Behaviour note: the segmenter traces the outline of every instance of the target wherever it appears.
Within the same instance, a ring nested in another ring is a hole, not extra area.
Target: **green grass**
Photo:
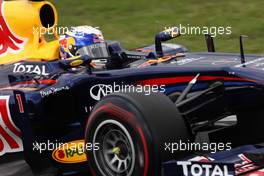
[[[59,25],[66,26],[84,25],[99,26],[104,34],[105,38],[113,40],[119,40],[127,48],[133,48],[153,43],[154,35],[158,32],[162,30],[167,26],[176,26],[180,24],[185,25],[189,24],[193,26],[232,26],[232,34],[219,36],[215,37],[215,46],[218,51],[233,52],[239,52],[239,35],[244,34],[251,37],[245,40],[246,53],[264,53],[263,43],[264,39],[264,15],[263,10],[264,4],[263,0],[184,0],[56,0],[52,0],[58,9],[60,18]],[[183,35],[172,42],[183,44],[192,51],[206,51],[205,44],[203,35]]]

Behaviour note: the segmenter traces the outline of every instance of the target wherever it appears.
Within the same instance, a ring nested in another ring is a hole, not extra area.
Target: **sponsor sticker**
[[[83,64],[83,60],[75,60],[71,62],[70,65],[70,66],[74,67],[81,66],[79,65]]]
[[[9,107],[9,102],[10,96],[0,96],[0,156],[1,156],[7,153],[14,153],[23,151],[22,134],[20,130],[15,124],[12,119]]]
[[[91,97],[95,100],[99,101],[101,98],[113,92],[111,85],[100,84],[96,84],[98,85],[93,85],[95,86],[91,87],[90,92]]]
[[[4,1],[2,0],[0,0],[0,57],[7,55],[5,54],[13,53],[17,53],[23,50],[25,44],[27,40],[28,39],[24,39],[14,33],[8,24],[7,24],[4,13]]]
[[[105,96],[112,93],[122,92],[125,93],[131,93],[135,92],[139,93],[143,93],[146,95],[150,95],[150,93],[157,93],[159,92],[164,93],[165,91],[165,85],[146,85],[136,84],[137,85],[130,84],[132,85],[122,83],[118,83],[114,82],[114,83],[109,85],[105,84],[97,84],[91,87],[90,90],[90,95],[94,100],[98,101]]]
[[[46,76],[50,74],[46,72],[48,71],[47,70],[46,65],[31,64],[27,64],[17,63],[15,65],[14,63],[13,73],[34,73],[34,74]]]
[[[233,176],[235,175],[235,171],[234,164],[230,163],[220,163],[206,162],[186,161],[176,161],[175,163],[171,163],[172,165],[166,168],[165,169],[165,175],[166,173],[169,175],[173,174],[179,176]],[[174,168],[173,171],[175,173],[172,173],[172,168]]]
[[[74,163],[78,163],[87,161],[87,158],[85,153],[84,150],[85,145],[83,144],[85,143],[84,140],[76,140],[62,145],[55,150],[53,151],[52,156],[55,161],[62,163],[70,163],[68,164]]]
[[[46,90],[44,90],[40,91],[40,94],[42,98],[46,97],[50,95],[54,95],[64,90],[68,90],[71,88],[68,86],[65,86],[61,87],[51,87]]]
[[[264,58],[257,58],[257,59],[249,61],[247,61],[247,62],[242,64],[236,65],[233,67],[240,68],[238,67],[249,66],[249,64],[251,68],[252,66],[257,68],[258,67],[263,65]]]
[[[178,65],[185,65],[193,62],[196,61],[203,59],[205,58],[203,57],[199,57],[197,58],[187,58],[179,60],[176,62]]]

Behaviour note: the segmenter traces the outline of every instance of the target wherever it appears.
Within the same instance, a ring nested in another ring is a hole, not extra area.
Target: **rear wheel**
[[[147,96],[137,93],[120,93],[110,95],[104,98],[96,105],[91,114],[87,123],[85,139],[87,143],[99,144],[99,150],[87,151],[88,160],[93,171],[96,175],[105,176],[138,176],[136,175],[152,176],[161,175],[161,165],[163,162],[187,155],[183,152],[177,152],[171,155],[170,151],[165,151],[165,143],[177,142],[181,141],[186,142],[192,138],[184,120],[171,100],[163,94],[152,94]]]

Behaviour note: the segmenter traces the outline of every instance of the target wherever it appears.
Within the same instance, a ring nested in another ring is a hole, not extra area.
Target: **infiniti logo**
[[[100,84],[96,84],[98,85],[93,85],[95,86],[91,87],[90,92],[91,97],[96,100],[98,101],[103,97],[113,92],[112,87],[111,85]]]
[[[111,85],[101,84],[97,84],[91,87],[90,91],[90,95],[94,100],[98,101],[105,96],[112,93],[116,93],[120,92],[125,93],[131,93],[135,92],[142,93],[145,95],[150,95],[150,93],[165,92],[165,85],[141,85],[135,84],[129,85],[122,83],[124,82],[118,83],[113,82],[113,84]]]

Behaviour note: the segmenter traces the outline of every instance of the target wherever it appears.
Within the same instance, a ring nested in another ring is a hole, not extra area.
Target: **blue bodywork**
[[[1,71],[0,76],[1,81],[0,90],[1,97],[5,96],[9,96],[9,108],[13,122],[21,131],[21,138],[23,142],[23,150],[25,159],[31,166],[37,170],[39,165],[44,168],[53,167],[64,173],[70,172],[71,173],[87,171],[89,166],[84,162],[73,164],[67,164],[55,161],[52,155],[52,151],[45,151],[41,153],[32,150],[34,142],[42,143],[48,140],[58,143],[65,143],[72,141],[84,139],[84,133],[85,127],[90,111],[98,100],[91,97],[91,88],[96,85],[165,85],[165,94],[169,96],[176,92],[182,92],[190,81],[199,73],[200,75],[199,81],[192,88],[191,93],[195,93],[207,89],[214,81],[220,81],[224,83],[226,102],[231,102],[222,109],[228,107],[230,111],[236,112],[236,105],[246,106],[249,102],[257,105],[262,103],[264,79],[264,58],[256,55],[246,55],[246,64],[241,64],[240,57],[238,54],[219,53],[188,53],[184,47],[164,49],[164,54],[167,55],[182,53],[180,56],[176,56],[166,61],[148,65],[143,67],[138,67],[148,61],[151,51],[154,52],[153,46],[140,48],[135,51],[125,51],[115,42],[110,49],[115,54],[123,52],[129,56],[132,62],[125,61],[121,67],[109,69],[91,70],[84,66],[73,68],[65,68],[60,60],[51,62],[21,62],[16,65],[4,65],[0,67]],[[246,146],[224,153],[210,154],[206,156],[215,159],[215,162],[231,164],[231,168],[234,163],[238,162],[238,154],[254,150],[260,151],[264,150],[259,146]],[[177,165],[175,161],[169,161],[164,163],[164,167],[166,175],[180,175]],[[5,153],[2,158],[3,161],[8,157],[18,153],[11,150],[11,153]],[[97,90],[96,95],[101,99],[105,94],[105,90]],[[209,118],[210,114],[202,111],[198,113]],[[237,100],[245,94],[251,95],[252,99],[247,97]],[[240,146],[241,139],[234,143]],[[193,123],[204,121],[197,119]],[[31,69],[38,68],[35,72]],[[221,106],[215,103],[215,106]],[[188,158],[181,160],[188,160]]]

